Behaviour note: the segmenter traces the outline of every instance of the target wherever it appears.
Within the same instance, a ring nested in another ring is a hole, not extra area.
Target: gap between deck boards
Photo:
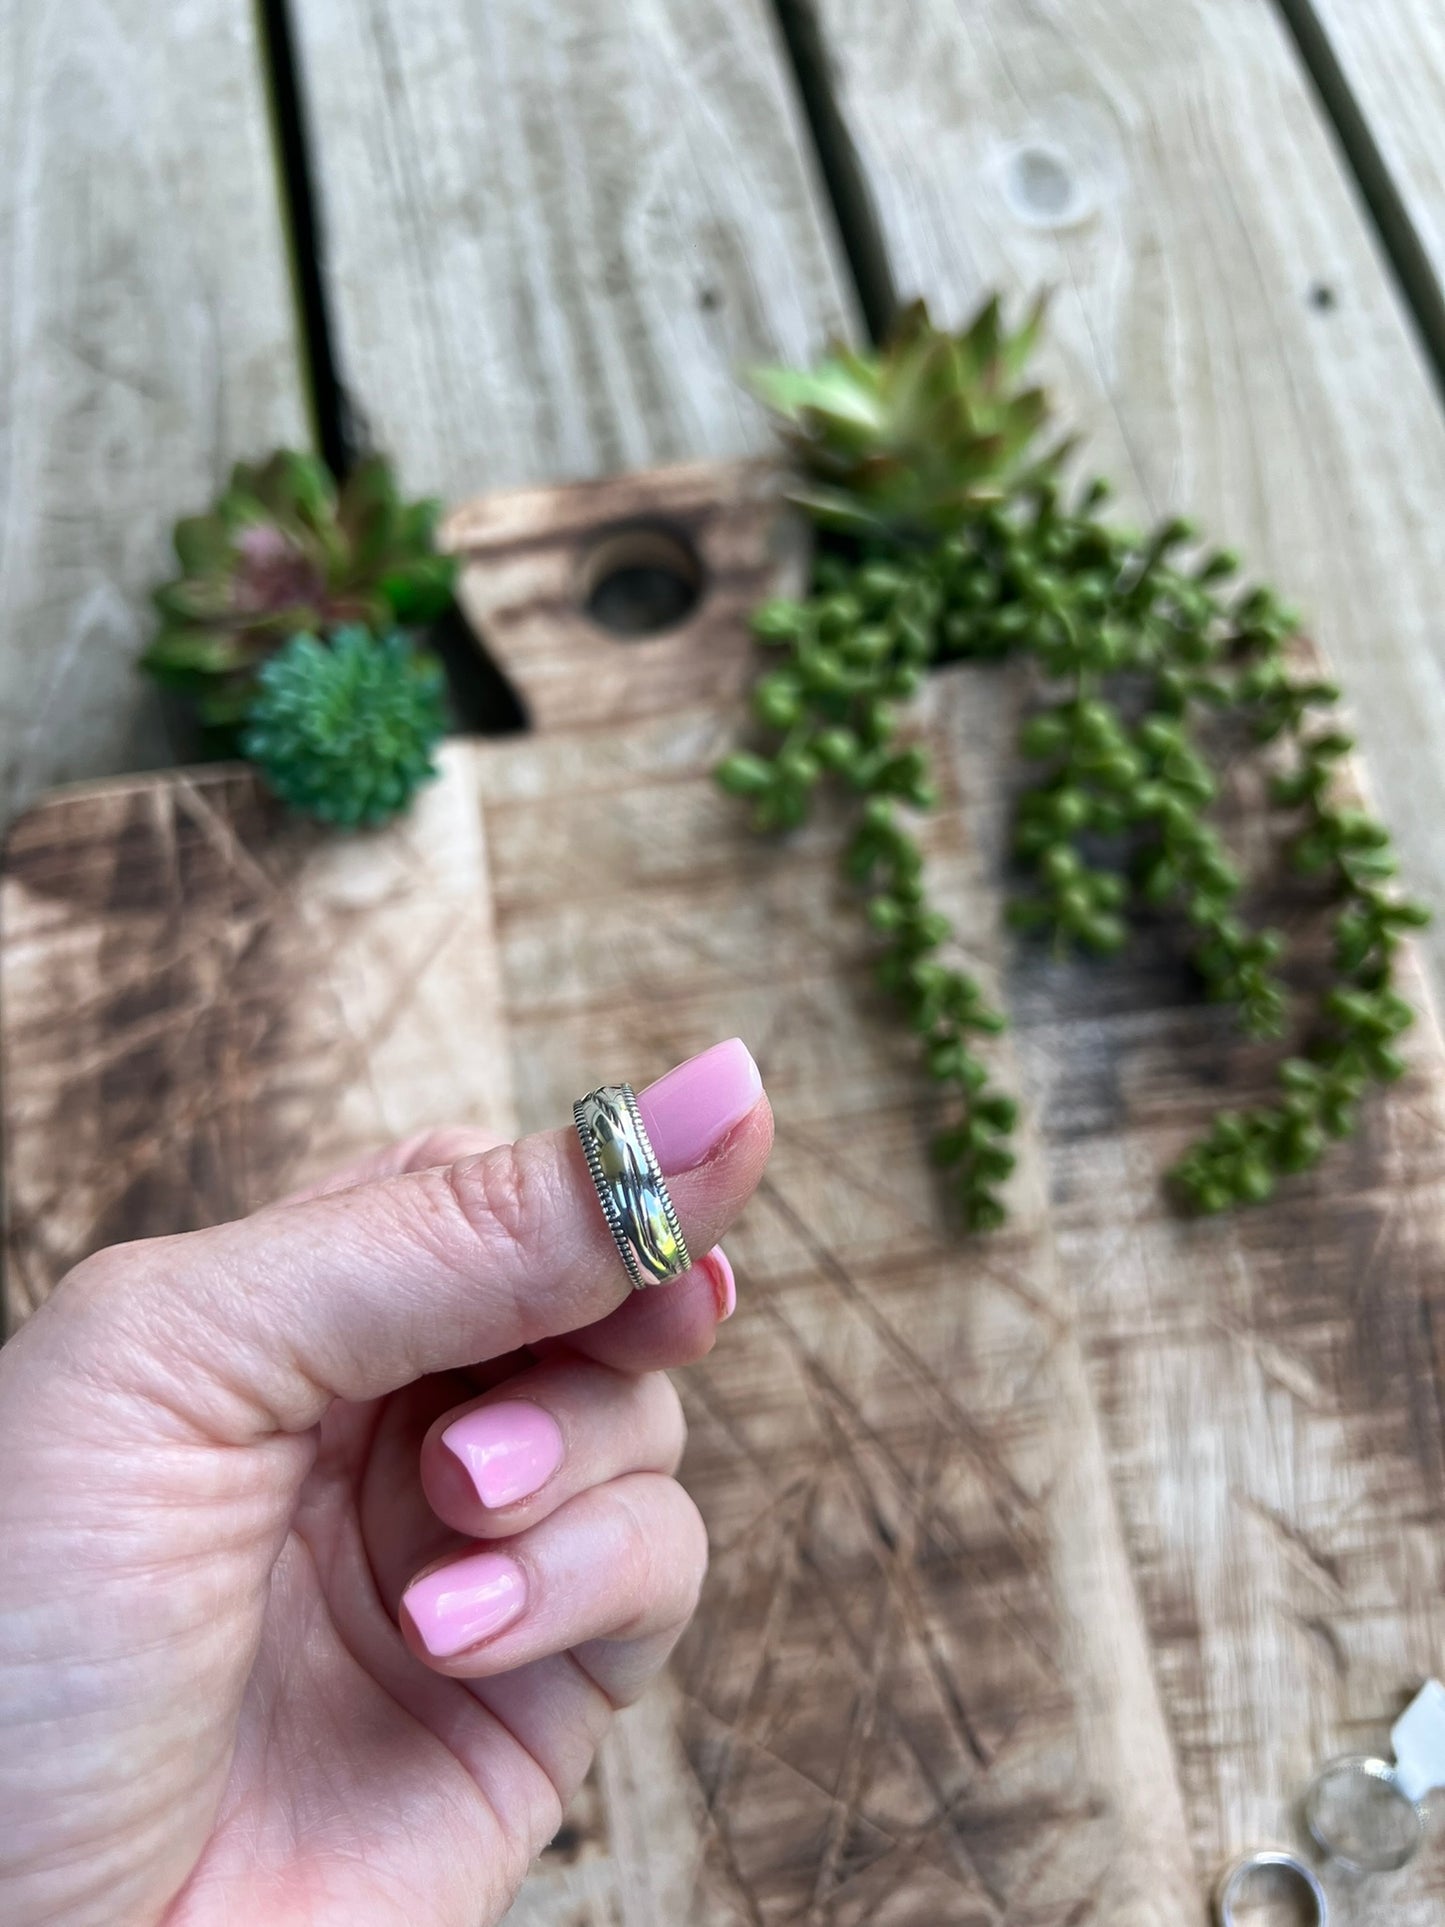
[[[326,282],[325,252],[306,104],[293,35],[291,0],[257,0],[283,208],[306,364],[305,372],[320,450],[336,472],[344,472],[365,442],[364,424],[359,422],[342,380]],[[1445,292],[1373,132],[1310,0],[1272,0],[1289,33],[1430,363],[1436,384],[1445,403]],[[894,286],[874,198],[837,101],[814,0],[769,0],[861,312],[873,340],[881,339],[904,291]]]
[[[341,386],[325,274],[325,248],[320,226],[309,132],[287,0],[255,0],[264,84],[268,104],[284,231],[302,349],[303,378],[319,451],[334,473],[344,475],[358,453],[357,421]]]
[[[303,352],[303,377],[319,448],[332,468],[341,474],[368,443],[366,424],[347,393],[333,312],[315,146],[295,32],[295,0],[256,0],[280,194]],[[842,266],[870,336],[883,336],[900,300],[923,290],[897,287],[876,200],[839,100],[816,0],[764,0],[776,24],[779,55],[801,109],[800,122],[842,247]],[[1430,366],[1437,391],[1445,403],[1445,291],[1361,103],[1311,0],[1268,0],[1275,6],[1322,111]],[[489,731],[520,721],[495,672],[478,673],[475,653],[454,648],[446,651],[459,723],[465,729]]]
[[[1347,172],[1357,188],[1405,307],[1421,342],[1441,398],[1445,404],[1445,294],[1426,247],[1362,107],[1310,0],[1274,0],[1339,146]]]

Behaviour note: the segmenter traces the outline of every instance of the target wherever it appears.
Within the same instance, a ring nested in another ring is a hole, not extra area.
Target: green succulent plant
[[[326,641],[311,635],[295,635],[257,670],[255,693],[240,743],[243,754],[259,766],[271,788],[293,809],[348,829],[377,825],[405,809],[419,787],[437,773],[431,755],[447,723],[445,676],[439,662],[397,631],[380,637],[358,625],[341,628]]]
[[[1057,465],[1064,448],[1040,455],[1033,445],[1048,412],[1045,393],[1020,379],[1043,327],[1042,301],[1012,333],[1005,327],[995,298],[958,334],[935,326],[923,301],[904,310],[883,346],[865,352],[836,344],[814,370],[763,369],[753,373],[753,387],[780,418],[786,448],[799,477],[791,497],[826,528],[915,539],[947,532],[962,514]]]
[[[942,1101],[933,1151],[972,1230],[1001,1224],[1019,1106],[995,1082],[985,1042],[1005,1021],[961,962],[951,925],[932,900],[916,820],[936,799],[926,749],[905,739],[907,707],[932,665],[962,660],[1029,662],[1038,699],[1018,747],[1039,772],[1018,801],[1013,847],[1019,884],[1010,921],[1056,946],[1111,956],[1126,947],[1137,924],[1169,916],[1208,998],[1231,1006],[1245,1036],[1283,1044],[1275,1100],[1221,1114],[1169,1174],[1178,1199],[1202,1213],[1263,1201],[1354,1129],[1365,1092],[1404,1073],[1396,1043],[1414,1016],[1395,979],[1397,949],[1428,913],[1395,890],[1389,833],[1353,803],[1339,767],[1353,745],[1328,716],[1340,692],[1311,671],[1297,613],[1265,586],[1240,583],[1237,557],[1202,547],[1192,526],[1174,518],[1141,535],[1108,518],[1106,485],[1066,486],[1054,453],[1034,454],[1047,412],[1042,393],[1019,385],[1040,312],[1010,336],[993,301],[956,337],[936,329],[916,307],[874,354],[835,350],[814,373],[764,378],[801,477],[796,498],[822,526],[808,593],[759,607],[752,624],[770,659],[751,692],[762,743],[727,756],[716,772],[722,788],[749,801],[759,829],[783,833],[805,822],[825,787],[853,796],[857,819],[842,860],[878,939],[877,975],[912,1030]],[[1331,970],[1316,996],[1291,996],[1285,937],[1246,918],[1243,875],[1208,816],[1220,790],[1219,765],[1253,746],[1271,755],[1270,825],[1291,868],[1313,883],[1334,921]]]
[[[237,464],[227,488],[211,514],[180,520],[173,536],[180,574],[155,592],[160,628],[141,663],[153,679],[193,699],[202,721],[214,731],[233,732],[247,716],[261,665],[296,634],[322,635],[355,623],[377,630],[433,620],[449,603],[456,564],[435,550],[436,503],[401,501],[389,463],[377,456],[360,461],[339,487],[323,463],[311,455],[281,450],[258,465]]]

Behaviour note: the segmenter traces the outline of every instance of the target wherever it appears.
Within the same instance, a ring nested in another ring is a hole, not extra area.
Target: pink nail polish
[[[762,1079],[751,1055],[741,1040],[733,1037],[680,1064],[638,1095],[639,1111],[664,1174],[674,1174],[698,1166],[724,1137],[753,1107],[762,1093]]]
[[[429,1653],[438,1658],[449,1658],[497,1634],[521,1614],[526,1604],[526,1582],[521,1567],[509,1557],[489,1551],[462,1558],[417,1580],[403,1593],[402,1602]]]
[[[709,1251],[701,1262],[706,1269],[713,1286],[719,1323],[733,1315],[737,1300],[736,1284],[733,1269],[722,1247],[718,1246]]]
[[[464,1466],[483,1506],[494,1509],[513,1505],[537,1492],[560,1466],[564,1455],[564,1439],[556,1421],[547,1410],[529,1401],[513,1400],[481,1406],[462,1416],[441,1433],[441,1442]]]

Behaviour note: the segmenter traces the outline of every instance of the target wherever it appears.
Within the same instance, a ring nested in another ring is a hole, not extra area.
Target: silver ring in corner
[[[592,1181],[619,1255],[634,1288],[641,1289],[671,1282],[692,1266],[672,1200],[642,1120],[632,1086],[625,1084],[600,1087],[574,1103],[574,1118]]]
[[[1412,1860],[1425,1838],[1425,1811],[1401,1786],[1396,1762],[1368,1755],[1348,1755],[1331,1760],[1321,1769],[1304,1796],[1303,1815],[1312,1840],[1328,1859],[1344,1871],[1355,1875],[1398,1872]]]
[[[1258,1872],[1283,1872],[1302,1893],[1315,1912],[1307,1927],[1328,1927],[1328,1901],[1319,1880],[1310,1868],[1294,1854],[1285,1849],[1263,1848],[1241,1855],[1221,1875],[1215,1894],[1215,1910],[1218,1927],[1239,1927],[1235,1908]]]

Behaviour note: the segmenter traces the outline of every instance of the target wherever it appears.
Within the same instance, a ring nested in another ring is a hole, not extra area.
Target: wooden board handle
[[[484,645],[512,684],[536,731],[626,723],[702,703],[728,704],[746,684],[751,647],[746,618],[759,601],[799,587],[807,544],[802,526],[780,511],[778,473],[762,462],[680,466],[606,480],[492,495],[455,510],[442,529],[443,544],[462,558],[457,600]],[[654,633],[619,637],[596,618],[596,592],[610,573],[631,568],[659,570],[679,576],[679,599],[696,596],[686,611]]]

